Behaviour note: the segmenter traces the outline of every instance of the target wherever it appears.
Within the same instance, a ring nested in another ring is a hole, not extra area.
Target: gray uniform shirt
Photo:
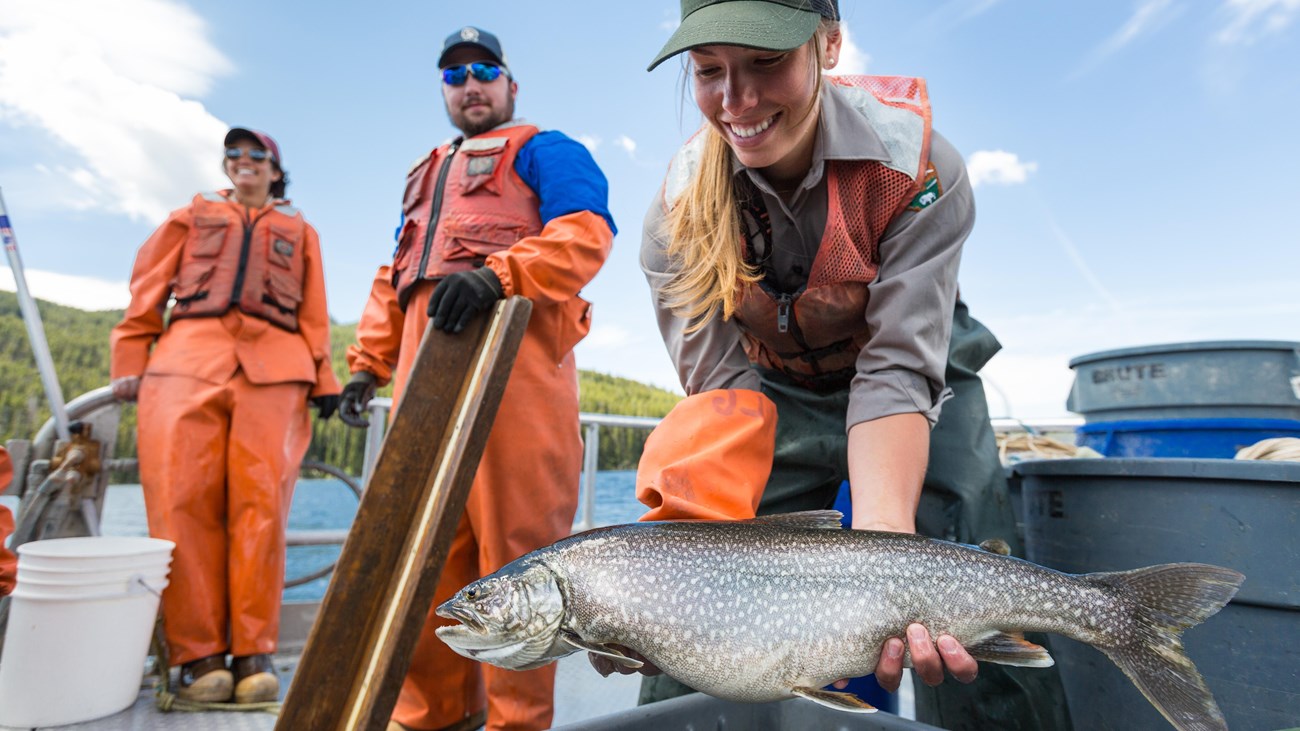
[[[964,163],[956,149],[937,133],[932,133],[930,155],[942,192],[938,199],[919,210],[906,210],[891,221],[879,243],[880,267],[876,280],[869,285],[870,297],[864,316],[872,334],[856,360],[856,374],[852,380],[846,426],[898,413],[923,413],[933,426],[946,395],[943,385],[962,245],[974,223],[974,201]],[[806,283],[823,236],[827,215],[826,160],[890,160],[889,153],[867,119],[853,108],[834,84],[826,83],[823,88],[821,115],[810,170],[787,204],[757,170],[746,169],[733,159],[736,175],[747,175],[764,199],[772,226],[771,259],[767,275],[780,291],[795,292]],[[737,323],[715,317],[701,329],[687,335],[687,322],[662,305],[661,292],[674,275],[676,263],[667,258],[668,220],[661,194],[653,201],[644,223],[640,263],[650,286],[660,331],[687,395],[718,388],[760,389],[760,379],[744,352],[742,335]]]

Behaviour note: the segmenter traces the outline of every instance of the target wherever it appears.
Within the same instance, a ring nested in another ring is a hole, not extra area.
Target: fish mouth
[[[439,607],[436,611],[437,615],[446,619],[458,620],[465,628],[477,634],[484,634],[486,631],[486,627],[478,618],[475,614],[464,608],[457,606],[449,606],[450,602]]]

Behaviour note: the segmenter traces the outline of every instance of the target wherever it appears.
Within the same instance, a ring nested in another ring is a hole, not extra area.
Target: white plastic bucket
[[[66,538],[37,541],[25,544],[19,550],[19,566],[60,571],[94,571],[133,568],[158,563],[169,564],[174,543],[162,539],[134,537],[106,536]]]
[[[109,537],[56,539],[20,545],[18,572],[0,664],[0,725],[16,727],[56,726],[92,720],[116,713],[132,705],[137,697],[162,589],[168,584],[166,578],[173,542],[148,538]],[[46,570],[67,569],[51,579],[50,574],[32,570],[29,560],[38,556]]]

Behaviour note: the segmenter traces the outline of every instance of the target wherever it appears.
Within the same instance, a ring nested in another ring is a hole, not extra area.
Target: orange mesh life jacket
[[[303,251],[306,223],[300,212],[285,201],[277,201],[274,207],[263,211],[247,225],[238,209],[221,192],[196,195],[191,204],[193,223],[183,249],[178,274],[170,285],[176,302],[170,318],[220,316],[233,307],[292,332],[298,329],[298,308],[303,298],[305,267]]]
[[[415,164],[409,173],[403,205],[404,221],[391,271],[400,306],[405,310],[413,284],[422,279],[440,279],[450,274],[482,266],[488,255],[508,248],[521,239],[542,232],[537,194],[515,173],[514,164],[518,152],[539,130],[536,126],[522,124],[494,129],[477,136],[443,145]]]
[[[877,277],[880,260],[877,246],[887,226],[920,190],[929,158],[931,112],[924,79],[905,77],[841,76],[826,78],[837,85],[853,107],[867,118],[890,154],[890,160],[828,160],[826,166],[828,209],[825,230],[806,285],[798,293],[782,294],[761,282],[743,287],[734,316],[745,337],[745,351],[752,364],[783,372],[800,384],[819,391],[845,388],[855,373],[856,358],[870,335],[864,315],[868,298],[867,285]],[[696,160],[704,138],[699,134],[675,158],[665,185],[665,195],[671,204],[694,172],[689,150],[694,144]]]

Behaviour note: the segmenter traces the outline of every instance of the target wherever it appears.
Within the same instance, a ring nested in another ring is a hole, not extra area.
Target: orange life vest
[[[247,223],[238,207],[230,205],[230,199],[219,192],[196,195],[191,205],[192,225],[183,249],[177,276],[170,285],[176,302],[170,318],[221,316],[233,306],[245,313],[260,318],[291,332],[298,330],[298,307],[302,301],[305,270],[303,247],[306,223],[300,212],[285,201],[276,201],[274,207],[264,210]]]
[[[930,107],[924,79],[905,77],[844,76],[828,78],[871,123],[892,158],[887,161],[827,160],[826,165],[828,210],[825,230],[807,283],[798,293],[782,294],[761,282],[743,287],[734,317],[743,332],[747,357],[755,365],[783,372],[802,385],[819,391],[846,388],[856,371],[856,358],[870,335],[864,315],[868,298],[867,285],[876,279],[880,263],[878,244],[887,226],[921,190],[929,161]],[[693,171],[690,146],[702,147],[703,135],[698,135],[675,158],[664,188],[668,202],[675,201],[673,182],[682,190]]]
[[[393,284],[403,311],[410,297],[413,284],[422,279],[438,280],[448,275],[482,266],[488,255],[508,248],[523,238],[539,234],[542,229],[537,195],[513,170],[518,151],[540,130],[532,125],[520,124],[497,128],[468,139],[460,139],[440,147],[414,165],[408,174],[403,206],[404,219],[392,268]]]

